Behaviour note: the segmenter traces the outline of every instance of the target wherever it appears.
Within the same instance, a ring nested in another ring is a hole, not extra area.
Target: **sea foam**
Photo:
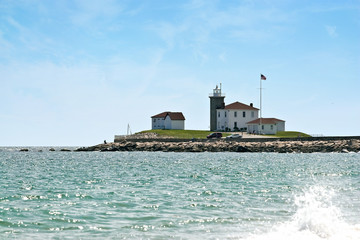
[[[268,233],[249,236],[249,240],[267,239],[291,239],[296,240],[311,239],[315,240],[320,239],[341,240],[346,239],[360,239],[360,224],[352,225],[345,222],[342,218],[340,209],[333,205],[332,200],[335,194],[334,190],[321,186],[313,186],[308,188],[301,194],[294,197],[294,203],[296,208],[296,212],[290,220],[286,222],[278,224],[271,229]]]

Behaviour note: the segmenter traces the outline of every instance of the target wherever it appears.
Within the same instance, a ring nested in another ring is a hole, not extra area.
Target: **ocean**
[[[117,152],[64,152],[58,151],[50,152],[48,148],[29,148],[29,152],[19,152],[19,148],[4,147],[0,149],[0,239],[215,239],[360,239],[360,153],[321,153],[303,154],[255,153],[209,153]]]

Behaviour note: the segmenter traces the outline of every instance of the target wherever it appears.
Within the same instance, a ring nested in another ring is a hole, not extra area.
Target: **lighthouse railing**
[[[224,93],[209,93],[209,97],[225,97],[226,94]]]

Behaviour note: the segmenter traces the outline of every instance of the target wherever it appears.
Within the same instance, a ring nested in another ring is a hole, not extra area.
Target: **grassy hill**
[[[189,139],[196,138],[205,139],[207,135],[208,135],[213,132],[212,131],[198,130],[163,130],[158,129],[154,130],[148,130],[140,132],[141,133],[150,133],[148,132],[156,133],[161,136],[171,137],[183,139]],[[230,135],[232,133],[223,133],[223,137]]]
[[[186,139],[198,138],[203,139],[213,131],[197,130],[166,130],[156,129],[154,130],[148,130],[140,132],[141,133],[150,133],[148,132],[156,133],[160,136],[177,138]],[[290,131],[286,131],[284,132],[278,132],[277,134],[273,135],[266,135],[270,137],[288,138],[307,137],[311,137],[310,135],[300,132]],[[225,133],[223,131],[223,137],[225,137],[230,135],[233,133],[229,132]]]
[[[274,135],[270,135],[268,136],[273,136],[281,138],[289,138],[306,137],[312,137],[309,135],[301,132],[293,131],[279,131],[281,132],[276,132],[278,133]]]
[[[159,135],[159,136],[170,137],[178,138],[183,139],[190,139],[194,138],[205,139],[207,135],[208,135],[213,132],[212,131],[200,130],[163,130],[158,129],[154,130],[148,130],[140,132],[138,133],[155,133]],[[300,136],[301,137],[311,137],[311,136],[301,132],[291,131],[286,131],[282,132],[279,132],[275,135],[267,135],[272,137],[287,138],[296,138]],[[224,133],[223,131],[223,137],[225,137],[232,134],[231,132]]]

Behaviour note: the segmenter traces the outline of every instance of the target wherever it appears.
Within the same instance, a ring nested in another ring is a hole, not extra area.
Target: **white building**
[[[217,119],[217,130],[222,131],[229,130],[234,131],[244,129],[248,126],[245,124],[258,118],[259,109],[255,108],[252,103],[248,105],[238,102],[235,102],[225,106],[223,109],[216,109]]]
[[[165,112],[158,114],[151,117],[152,127],[152,129],[175,129],[184,130],[185,128],[185,118],[181,112]]]
[[[280,131],[285,131],[285,121],[283,120],[278,119],[274,118],[261,118],[261,122],[259,117],[258,119],[251,121],[247,123],[247,132],[249,133],[253,133],[260,134],[258,133],[265,134],[275,134]]]

